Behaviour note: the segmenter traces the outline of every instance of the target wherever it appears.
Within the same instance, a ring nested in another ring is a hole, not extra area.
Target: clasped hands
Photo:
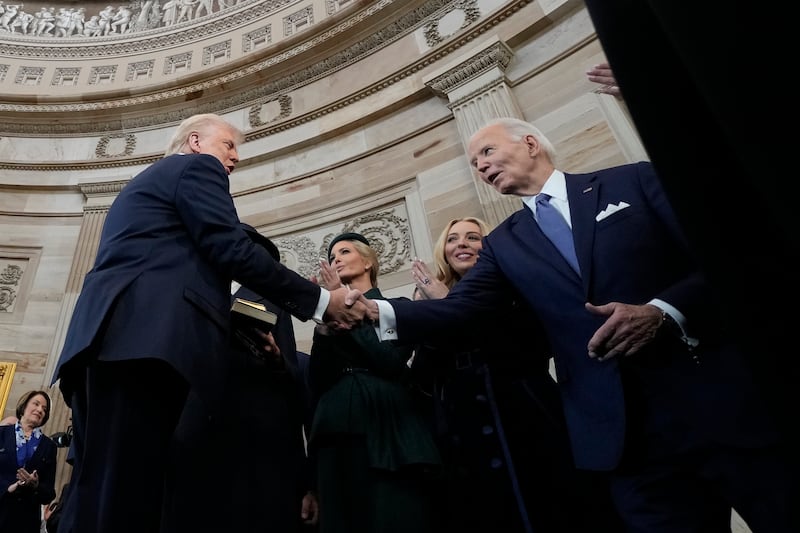
[[[342,284],[337,271],[325,260],[320,260],[320,271],[321,283],[330,293],[330,300],[323,316],[325,328],[335,331],[346,331],[365,321],[378,320],[378,308],[375,302],[364,297],[361,291],[356,289],[351,289],[347,286]],[[311,276],[311,282],[320,283],[316,277]]]
[[[39,481],[38,476],[38,472],[35,470],[29,473],[25,468],[19,468],[17,471],[17,480],[8,487],[7,492],[14,492],[19,488],[24,487],[28,487],[34,490],[38,487]]]

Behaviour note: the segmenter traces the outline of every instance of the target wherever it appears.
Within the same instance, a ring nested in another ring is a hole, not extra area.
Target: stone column
[[[495,118],[506,117],[524,118],[506,79],[505,70],[513,56],[513,51],[502,41],[496,37],[479,46],[447,66],[424,79],[425,84],[437,94],[448,99],[448,106],[453,112],[466,154],[467,142],[470,136],[485,123]],[[483,218],[493,227],[523,206],[519,197],[501,195],[492,188],[481,181],[473,171],[473,176],[478,195],[483,211]]]
[[[83,218],[75,253],[73,259],[54,337],[48,357],[45,372],[45,384],[50,381],[63,346],[68,326],[72,316],[75,304],[82,287],[85,275],[93,266],[101,233],[110,205],[128,180],[109,181],[78,184],[86,200],[83,211]],[[71,413],[65,403],[57,384],[49,388],[52,403],[50,418],[47,424],[46,434],[51,435],[57,432],[64,432],[71,424]],[[59,448],[55,488],[59,495],[63,484],[69,481],[72,468],[66,461],[67,448]]]

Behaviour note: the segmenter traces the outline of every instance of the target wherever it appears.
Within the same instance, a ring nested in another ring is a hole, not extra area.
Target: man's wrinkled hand
[[[629,356],[635,354],[654,339],[661,322],[661,311],[653,305],[634,305],[615,302],[597,306],[587,302],[585,306],[586,310],[596,315],[606,317],[606,321],[594,334],[589,341],[587,348],[589,356],[599,361],[604,361],[616,356]]]

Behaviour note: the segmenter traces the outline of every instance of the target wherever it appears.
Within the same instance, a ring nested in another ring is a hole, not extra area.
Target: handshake
[[[324,314],[323,319],[326,325],[330,328],[337,331],[349,330],[353,327],[365,321],[374,321],[379,319],[378,306],[376,302],[365,298],[359,290],[341,286],[335,289],[330,290],[330,300]]]

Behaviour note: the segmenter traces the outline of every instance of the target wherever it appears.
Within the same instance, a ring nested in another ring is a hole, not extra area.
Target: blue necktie
[[[571,230],[560,212],[549,203],[551,196],[540,192],[535,201],[537,207],[536,212],[537,222],[545,235],[552,242],[574,270],[580,275],[580,273]]]

